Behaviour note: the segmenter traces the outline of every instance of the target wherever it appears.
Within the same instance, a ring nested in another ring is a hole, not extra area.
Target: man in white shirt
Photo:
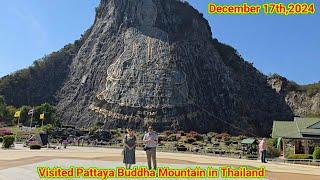
[[[150,125],[148,128],[148,132],[144,135],[143,140],[144,144],[145,144],[144,148],[146,151],[147,158],[148,164],[148,168],[151,169],[151,161],[153,162],[153,166],[155,170],[157,168],[156,153],[156,149],[158,142],[158,136],[156,132],[154,132],[152,127]]]

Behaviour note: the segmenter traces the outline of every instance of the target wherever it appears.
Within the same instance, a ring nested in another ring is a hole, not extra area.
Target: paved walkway
[[[32,179],[33,180],[40,179],[35,171],[36,167],[41,166],[41,167],[46,166],[52,167],[54,166],[58,166],[64,168],[68,168],[70,165],[78,167],[99,167],[110,168],[123,167],[122,163],[118,161],[109,161],[89,160],[85,160],[65,159],[53,159],[55,160],[44,161],[44,162],[27,165],[1,170],[0,171],[0,179],[6,179],[10,176],[10,180]],[[187,164],[173,164],[161,163],[158,165],[165,167],[177,168],[181,168],[194,167]],[[144,164],[146,163],[138,162],[137,165],[142,166],[146,165]],[[206,166],[199,166],[202,168],[206,168]],[[18,174],[17,176],[17,172],[19,172]],[[218,167],[213,167],[216,168]]]
[[[23,177],[30,177],[32,179],[37,178],[35,167],[42,163],[54,166],[60,165],[61,163],[65,165],[82,165],[86,162],[88,166],[93,166],[97,167],[101,165],[106,168],[113,168],[117,166],[124,166],[121,162],[122,158],[120,149],[72,147],[68,147],[68,149],[52,150],[45,149],[39,150],[31,150],[19,148],[15,150],[0,150],[0,175],[4,177],[9,177],[13,180],[19,171],[19,175],[26,174],[17,179],[25,179]],[[169,165],[172,167],[193,166],[197,165],[206,166],[214,166],[216,167],[222,165],[243,166],[260,167],[264,165],[267,171],[267,178],[272,179],[289,179],[293,180],[298,178],[303,180],[312,179],[320,179],[320,167],[303,165],[288,164],[271,162],[266,164],[261,164],[260,162],[256,161],[241,159],[236,159],[221,157],[207,156],[190,154],[158,152],[157,154],[159,165]],[[137,151],[136,155],[138,164],[145,164],[145,152],[141,151]]]

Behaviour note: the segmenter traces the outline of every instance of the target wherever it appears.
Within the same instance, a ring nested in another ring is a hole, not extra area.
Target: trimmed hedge
[[[15,138],[15,136],[13,135],[5,135],[7,136],[3,136],[3,142],[2,147],[7,149],[11,147],[13,145]]]
[[[185,143],[191,144],[192,143],[196,142],[196,139],[191,137],[188,137],[185,141]]]
[[[320,159],[320,147],[315,147],[313,154],[313,159],[316,160]]]
[[[229,141],[226,141],[224,142],[226,146],[228,146],[233,142]]]
[[[246,159],[252,160],[254,160],[258,159],[258,155],[248,155],[247,154]]]
[[[289,159],[312,159],[312,156],[309,154],[291,154],[293,155],[289,155],[288,158]]]

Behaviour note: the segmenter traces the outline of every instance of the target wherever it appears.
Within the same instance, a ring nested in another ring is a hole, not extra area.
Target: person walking
[[[263,163],[267,163],[266,160],[266,151],[267,147],[266,142],[266,138],[264,138],[260,141],[259,146],[259,151],[261,159],[262,164]]]
[[[125,136],[123,140],[124,147],[123,156],[123,163],[125,164],[125,168],[128,169],[130,169],[132,165],[136,163],[135,153],[136,141],[136,137],[133,130],[131,129],[127,129],[127,134]]]
[[[149,126],[148,128],[148,132],[144,135],[143,140],[144,146],[144,150],[146,151],[148,166],[149,169],[152,169],[151,162],[151,160],[153,164],[153,168],[156,169],[157,167],[156,153],[156,149],[158,142],[158,136],[156,132],[154,132],[152,126]]]

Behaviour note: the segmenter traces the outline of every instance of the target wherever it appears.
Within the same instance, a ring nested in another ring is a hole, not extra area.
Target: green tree
[[[6,112],[6,104],[3,96],[0,96],[0,120],[5,118]]]
[[[9,125],[13,125],[15,124],[14,120],[15,121],[14,115],[15,113],[18,109],[16,107],[9,105],[11,106],[7,106],[6,109],[6,114],[7,112],[6,117]]]
[[[40,120],[40,114],[44,113],[45,115],[44,125],[49,124],[50,124],[54,125],[59,124],[59,120],[57,120],[57,119],[54,113],[55,113],[55,107],[49,104],[49,103],[45,103],[38,106],[36,106],[34,110],[34,119],[36,124],[41,125],[42,121],[41,123],[42,120]]]
[[[20,123],[21,123],[26,126],[29,126],[30,124],[30,118],[28,114],[28,113],[31,108],[30,106],[22,106],[20,109],[21,113],[20,114]]]
[[[13,124],[12,120],[15,118],[13,118],[15,111],[16,113],[16,108],[15,108],[12,106],[7,106],[5,100],[3,96],[0,96],[0,122],[3,122],[8,125],[12,125]]]

